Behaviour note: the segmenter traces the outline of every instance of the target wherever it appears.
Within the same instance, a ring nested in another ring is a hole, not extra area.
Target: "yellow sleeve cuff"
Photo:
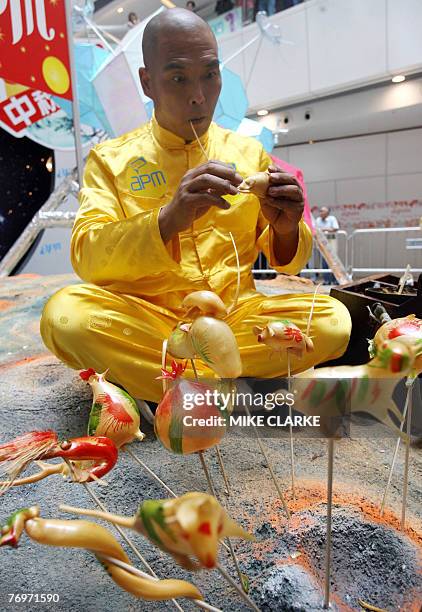
[[[161,208],[151,211],[149,222],[149,229],[151,233],[151,245],[159,263],[159,268],[175,270],[179,269],[181,258],[180,241],[177,233],[167,244],[163,243],[159,227],[159,215]]]
[[[310,257],[312,249],[312,234],[309,228],[302,218],[299,224],[299,236],[297,249],[295,255],[289,263],[281,266],[274,250],[274,231],[269,225],[265,228],[259,237],[257,244],[258,248],[263,251],[267,258],[270,267],[280,273],[289,274],[298,274],[306,264]]]

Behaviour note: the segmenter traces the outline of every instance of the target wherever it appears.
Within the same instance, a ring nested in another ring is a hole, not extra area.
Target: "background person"
[[[337,255],[337,240],[336,233],[339,229],[339,225],[335,216],[330,213],[330,209],[324,206],[320,208],[319,215],[316,220],[317,227],[323,231],[328,241],[329,250],[334,254]],[[323,277],[326,284],[336,284],[336,279],[332,273],[324,273]],[[322,267],[325,269],[329,269],[330,267],[328,263],[322,255],[321,256]]]

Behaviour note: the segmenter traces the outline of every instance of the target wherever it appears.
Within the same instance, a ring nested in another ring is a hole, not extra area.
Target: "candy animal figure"
[[[257,196],[261,197],[265,196],[269,186],[269,182],[270,174],[268,171],[257,173],[248,177],[238,186],[238,190],[242,193],[252,193]]]
[[[116,444],[117,448],[131,442],[136,438],[142,441],[145,436],[140,430],[140,414],[135,401],[126,391],[109,382],[105,378],[106,373],[98,374],[92,369],[80,372],[80,377],[89,383],[93,391],[93,402],[88,423],[88,436],[107,436]]]
[[[413,348],[403,342],[401,338],[384,342],[379,348],[376,357],[364,365],[326,367],[308,370],[294,376],[292,380],[292,390],[295,396],[294,409],[308,415],[326,417],[336,417],[352,412],[367,412],[386,425],[400,435],[405,436],[395,424],[390,415],[391,412],[401,423],[403,417],[393,401],[392,396],[395,387],[399,379],[408,375],[412,370],[417,354]]]
[[[302,358],[303,353],[313,352],[314,348],[313,341],[294,324],[288,320],[271,321],[264,327],[254,326],[253,331],[257,337],[258,342],[263,343],[272,349],[272,352],[282,352],[288,350],[299,358]]]
[[[195,319],[197,316],[204,315],[223,319],[228,313],[226,306],[219,296],[213,292],[205,290],[193,292],[187,295],[182,302],[182,307],[185,312],[185,316],[191,319]]]
[[[134,517],[126,517],[98,511],[61,506],[62,510],[79,514],[100,518],[127,528],[133,529],[147,538],[162,550],[171,555],[177,563],[189,570],[197,570],[203,568],[211,569],[217,564],[219,541],[227,537],[237,537],[253,541],[253,536],[247,533],[243,528],[230,518],[215,497],[206,493],[190,492],[173,499],[147,500],[142,503]]]
[[[413,366],[413,374],[418,376],[422,371],[422,320],[412,315],[404,317],[393,319],[383,324],[377,331],[374,338],[370,344],[370,349],[373,355],[377,355],[381,347],[390,340],[398,339],[403,343],[412,347],[416,352],[416,357]]]
[[[197,599],[203,599],[197,588],[188,582],[181,580],[151,580],[137,576],[113,562],[109,558],[131,565],[130,561],[120,545],[107,529],[97,524],[84,520],[69,520],[41,519],[39,506],[18,509],[7,521],[1,531],[0,546],[8,545],[13,547],[17,546],[23,531],[33,540],[38,543],[51,546],[84,548],[92,552],[116,584],[136,597],[147,600],[165,600],[177,597],[185,597]]]
[[[190,336],[196,355],[207,365],[221,378],[236,378],[240,376],[242,372],[242,366],[239,351],[235,337],[231,329],[228,324],[221,320],[206,316],[199,316],[192,324],[190,328]]]
[[[0,446],[0,478],[6,477],[5,481],[0,483],[0,494],[10,487],[36,482],[52,474],[60,474],[64,477],[70,476],[75,482],[87,482],[101,478],[113,468],[117,460],[118,451],[113,441],[106,437],[82,437],[59,441],[57,434],[52,430],[46,431],[32,431]],[[35,460],[61,458],[67,462],[51,465],[37,462],[41,468],[40,472],[26,478],[18,479],[18,477],[27,466]]]
[[[225,433],[225,414],[213,398],[213,389],[202,383],[181,378],[184,370],[184,366],[173,361],[171,373],[162,369],[162,377],[177,383],[166,391],[156,410],[154,422],[155,433],[163,445],[169,450],[178,454],[188,454],[205,450],[214,446],[220,442]],[[205,419],[211,419],[205,427]],[[198,419],[202,419],[202,423],[198,423]]]
[[[186,317],[193,319],[192,323],[179,324],[169,337],[167,350],[173,357],[187,359],[198,357],[221,378],[236,378],[240,376],[242,371],[242,364],[236,339],[229,325],[221,319],[228,313],[221,299],[215,294],[209,291],[197,291],[186,296],[182,304]]]
[[[179,323],[172,332],[167,343],[167,352],[172,356],[178,359],[193,359],[196,355],[195,350],[193,346],[191,337],[189,332],[191,325],[187,323]]]

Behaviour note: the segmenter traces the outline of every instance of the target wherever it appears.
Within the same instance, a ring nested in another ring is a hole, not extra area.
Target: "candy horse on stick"
[[[421,350],[415,343],[409,344],[404,342],[400,337],[380,343],[376,356],[366,364],[355,366],[345,366],[326,367],[309,370],[293,376],[292,389],[295,394],[295,409],[307,415],[319,415],[323,417],[341,416],[350,412],[367,412],[400,435],[405,436],[391,418],[390,413],[400,422],[404,419],[391,397],[398,380],[408,375],[412,370]]]

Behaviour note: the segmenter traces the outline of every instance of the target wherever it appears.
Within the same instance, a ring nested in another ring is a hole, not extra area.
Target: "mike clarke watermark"
[[[320,427],[320,416],[314,416],[296,415],[283,417],[279,415],[238,415],[218,416],[214,415],[204,418],[198,418],[188,414],[183,417],[183,425],[187,427],[221,427],[226,425],[241,427],[286,427],[290,426],[297,427],[303,427],[307,426],[316,427]]]
[[[275,393],[239,392],[233,389],[229,392],[223,392],[216,389],[208,389],[203,392],[187,393],[183,394],[183,407],[187,414],[183,418],[183,425],[187,427],[221,427],[225,426],[238,427],[270,427],[281,428],[290,426],[295,427],[320,427],[320,416],[312,416],[300,414],[291,414],[285,415],[275,414],[271,415],[263,414],[241,414],[232,412],[241,407],[248,406],[253,410],[264,410],[269,412],[281,407],[290,408],[294,407],[295,401],[294,393],[287,391],[279,391]],[[189,414],[196,409],[208,407],[220,410],[221,414],[212,414],[204,416],[203,410],[201,416],[194,413]]]

